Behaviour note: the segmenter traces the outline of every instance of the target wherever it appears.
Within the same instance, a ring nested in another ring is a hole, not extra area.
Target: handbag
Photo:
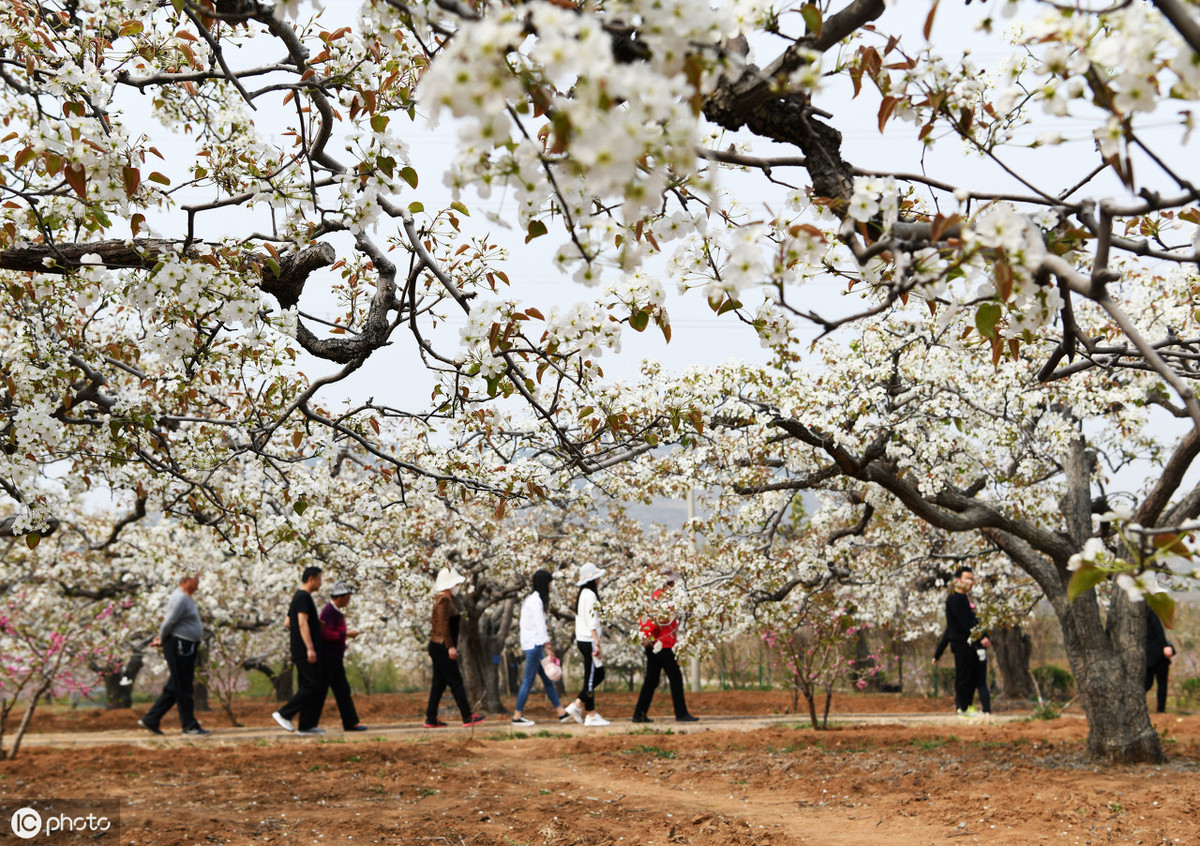
[[[561,679],[562,675],[561,662],[556,658],[547,654],[541,660],[541,667],[547,678],[552,682],[556,682]]]

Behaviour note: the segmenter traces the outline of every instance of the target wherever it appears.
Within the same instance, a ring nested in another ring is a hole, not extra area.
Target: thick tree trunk
[[[505,639],[512,614],[511,605],[494,610],[490,614],[470,603],[464,611],[462,629],[459,640],[460,664],[463,673],[468,695],[473,707],[487,713],[504,713],[506,709],[501,696],[501,661],[503,657]]]
[[[503,713],[505,709],[500,692],[500,672],[503,653],[503,644],[500,634],[501,625],[494,615],[488,615],[484,622],[484,642],[485,646],[484,665],[484,703],[489,713]]]
[[[1115,590],[1110,606],[1108,631],[1103,625],[1095,590],[1089,590],[1068,604],[1064,594],[1051,600],[1062,627],[1067,655],[1075,678],[1077,692],[1088,722],[1087,752],[1092,761],[1115,764],[1162,763],[1165,759],[1159,736],[1150,720],[1142,682],[1144,655],[1142,643],[1144,620],[1140,604],[1130,603],[1121,590]]]
[[[460,656],[460,668],[464,678],[466,693],[472,709],[487,710],[487,684],[488,672],[485,663],[488,657],[484,636],[481,630],[482,616],[468,610],[463,614],[458,645]],[[490,712],[497,713],[497,709]]]
[[[243,670],[261,672],[271,684],[275,701],[285,702],[290,699],[294,691],[294,677],[291,663],[285,659],[281,668],[277,673],[265,658],[251,658],[243,661]]]
[[[285,659],[283,666],[275,678],[271,679],[276,702],[288,702],[295,693],[295,675],[290,660]]]
[[[205,669],[207,662],[207,649],[201,644],[197,649],[196,674],[193,687],[194,695],[194,709],[198,712],[205,712],[211,710],[207,684],[203,681]]]
[[[1034,682],[1030,669],[1031,637],[1017,625],[1012,627],[991,631],[990,636],[994,647],[992,651],[996,669],[1000,676],[1002,696],[1012,699],[1029,700],[1035,696]]]
[[[144,664],[144,654],[139,650],[133,653],[123,667],[114,672],[106,673],[104,677],[106,694],[106,710],[132,708],[132,694],[135,681]]]
[[[1035,579],[1057,615],[1078,695],[1088,723],[1087,753],[1097,763],[1160,763],[1165,760],[1159,737],[1150,720],[1143,687],[1144,663],[1144,612],[1140,603],[1132,604],[1122,591],[1113,587],[1106,628],[1095,588],[1085,591],[1072,602],[1066,596],[1070,575],[1062,549],[1052,561],[1012,534],[985,529],[984,533]],[[1074,442],[1066,465],[1067,491],[1060,503],[1072,548],[1080,551],[1091,534],[1090,458],[1081,437]]]

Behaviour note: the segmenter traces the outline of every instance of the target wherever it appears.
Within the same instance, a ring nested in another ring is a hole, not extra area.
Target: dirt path
[[[130,714],[52,715],[14,761],[0,761],[0,806],[32,797],[120,801],[123,843],[138,846],[325,843],[447,844],[457,846],[791,846],[1094,846],[1101,844],[1200,845],[1200,716],[1155,716],[1172,761],[1157,767],[1099,768],[1084,761],[1085,722],[1076,715],[1044,722],[1010,714],[986,723],[947,716],[944,709],[903,711],[899,700],[882,709],[838,712],[829,731],[814,731],[793,715],[718,715],[709,707],[700,723],[682,725],[661,717],[649,726],[618,720],[603,730],[560,724],[540,713],[538,726],[515,733],[503,718],[474,729],[426,730],[409,718],[411,702],[377,707],[370,732],[344,735],[335,727],[323,738],[289,736],[255,714],[256,726],[218,730],[209,738],[154,737],[129,727]],[[82,719],[92,731],[68,731]]]
[[[271,722],[264,725],[229,728],[215,727],[211,736],[203,738],[190,737],[169,729],[160,737],[138,727],[95,731],[52,731],[27,734],[22,742],[23,747],[51,747],[96,746],[119,744],[154,745],[204,744],[286,739],[290,738],[302,742],[318,739],[290,735]],[[699,723],[682,726],[667,718],[651,724],[650,729],[683,733],[708,730],[735,731],[753,731],[772,726],[804,727],[809,724],[793,715],[717,715],[704,717]],[[830,719],[831,726],[864,725],[960,725],[966,721],[953,715],[921,713],[846,713]],[[614,719],[608,727],[583,727],[575,723],[560,723],[555,720],[544,720],[523,733],[542,731],[564,732],[574,735],[599,736],[630,733],[642,727],[626,719]],[[429,736],[432,732],[419,722],[372,723],[366,735],[370,737],[397,738]],[[474,734],[483,737],[512,730],[506,718],[502,715],[479,725]],[[343,732],[334,720],[327,728],[325,739],[344,738],[350,741],[362,739],[358,734]],[[989,723],[994,725],[1026,719],[1023,713],[991,716]],[[450,726],[432,733],[455,736],[472,732],[459,726]]]

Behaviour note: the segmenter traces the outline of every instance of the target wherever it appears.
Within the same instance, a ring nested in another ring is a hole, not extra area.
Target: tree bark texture
[[[464,609],[458,645],[461,671],[463,675],[468,699],[473,710],[484,709],[487,698],[487,676],[485,662],[487,655],[483,634],[481,630],[482,617],[469,609]]]
[[[1165,761],[1160,739],[1149,717],[1143,685],[1144,646],[1129,641],[1139,622],[1143,623],[1141,605],[1129,602],[1121,591],[1115,591],[1109,610],[1108,631],[1102,623],[1099,604],[1094,590],[1090,590],[1068,603],[1064,592],[1051,600],[1061,625],[1067,654],[1075,680],[1077,693],[1088,721],[1087,752],[1092,761],[1114,764],[1158,763]],[[1110,640],[1110,630],[1117,639]]]
[[[1032,641],[1030,636],[1022,630],[1020,624],[990,632],[996,669],[1000,677],[1001,693],[1006,698],[1022,700],[1029,700],[1035,697],[1035,685],[1030,669],[1030,662]]]
[[[138,651],[133,653],[123,667],[115,672],[106,673],[104,677],[106,696],[106,710],[132,708],[132,693],[134,684],[138,675],[143,667],[144,659],[142,652]],[[128,684],[122,684],[122,680],[128,680]]]

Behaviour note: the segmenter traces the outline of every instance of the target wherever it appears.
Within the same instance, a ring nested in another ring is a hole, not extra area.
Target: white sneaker
[[[581,707],[578,702],[572,702],[566,709],[567,714],[577,723],[584,723],[584,718]]]
[[[536,722],[528,719],[523,716],[519,718],[513,718],[511,721],[512,725],[527,727],[536,725]]]
[[[323,735],[327,732],[324,728],[318,727],[312,727],[305,729],[301,729],[297,731],[298,734],[307,735]]]
[[[272,713],[272,718],[276,721],[279,726],[289,732],[294,732],[295,728],[291,721],[284,717],[277,711]]]
[[[593,713],[586,716],[584,722],[584,726],[595,727],[607,726],[611,723],[597,713]]]

